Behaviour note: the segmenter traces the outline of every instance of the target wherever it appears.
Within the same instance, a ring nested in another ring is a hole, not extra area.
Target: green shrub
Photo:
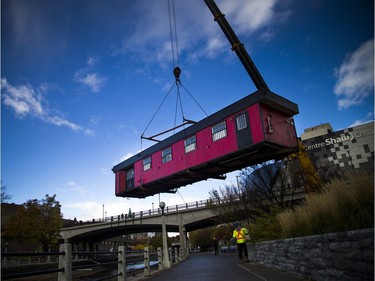
[[[280,223],[277,216],[280,210],[276,207],[274,207],[268,212],[263,212],[255,219],[253,224],[248,227],[250,231],[250,242],[259,242],[280,239],[282,230]]]
[[[294,210],[289,210],[282,212],[277,216],[282,228],[282,237],[287,238],[291,237],[311,235],[334,232],[367,228],[374,228],[374,179],[372,175],[361,173],[349,175],[347,179],[337,180],[328,185],[322,193],[312,194],[307,197],[304,204],[295,208]]]

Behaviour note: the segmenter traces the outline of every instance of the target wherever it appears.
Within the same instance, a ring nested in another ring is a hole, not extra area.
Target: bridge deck
[[[295,277],[286,273],[271,269],[259,264],[251,263],[240,263],[236,254],[223,254],[216,256],[212,253],[195,253],[189,255],[188,259],[174,266],[170,269],[159,271],[149,277],[141,277],[138,281],[150,280],[155,281],[175,280],[184,281],[198,280],[211,281],[226,281],[230,280],[241,281],[299,281],[304,279]]]

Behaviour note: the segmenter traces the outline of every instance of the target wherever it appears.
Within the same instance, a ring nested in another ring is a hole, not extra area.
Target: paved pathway
[[[172,266],[172,268],[160,271],[149,277],[144,277],[138,280],[167,281],[165,280],[182,281],[235,281],[297,281],[304,280],[285,273],[271,269],[261,265],[253,263],[240,263],[236,254],[226,254],[215,256],[211,253],[200,253],[198,254],[190,254],[187,260]]]

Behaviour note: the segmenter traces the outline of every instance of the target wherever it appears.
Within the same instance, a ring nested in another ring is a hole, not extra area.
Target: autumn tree
[[[221,241],[226,244],[229,243],[232,237],[233,232],[233,228],[228,224],[221,224],[216,226],[215,226],[212,233],[212,239],[214,238],[219,241]]]
[[[335,180],[340,180],[346,178],[345,174],[342,173],[341,169],[336,166],[326,162],[311,158],[304,145],[299,141],[299,147],[297,152],[290,155],[284,160],[289,170],[290,179],[293,185],[301,187],[308,193],[321,192],[328,185]]]
[[[159,233],[158,234],[154,236],[149,239],[149,243],[148,245],[154,249],[156,249],[163,246],[162,235],[163,234]],[[171,246],[173,241],[171,237],[168,236],[167,239],[167,243],[169,248]]]
[[[201,229],[189,232],[189,237],[191,245],[195,248],[199,246],[203,252],[211,248],[213,244],[213,235],[214,227],[208,227],[206,228]]]
[[[61,204],[56,199],[56,195],[50,196],[47,194],[44,199],[39,200],[35,199],[29,200],[25,203],[22,206],[19,210],[8,222],[5,227],[5,235],[31,247],[37,248],[42,247],[43,252],[49,249],[56,249],[59,241],[59,231],[62,226]]]
[[[157,249],[158,247],[162,247],[162,236],[160,235],[156,235],[152,237],[151,237],[149,242],[149,246],[153,248],[153,249]]]

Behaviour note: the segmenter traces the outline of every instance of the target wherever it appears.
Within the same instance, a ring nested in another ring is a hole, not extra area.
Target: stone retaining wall
[[[297,276],[311,278],[310,280],[319,281],[327,280],[332,281],[355,281],[374,280],[374,229],[366,229],[362,230],[344,232],[288,239],[263,242],[252,245],[250,251],[252,260],[270,267],[290,273]]]

